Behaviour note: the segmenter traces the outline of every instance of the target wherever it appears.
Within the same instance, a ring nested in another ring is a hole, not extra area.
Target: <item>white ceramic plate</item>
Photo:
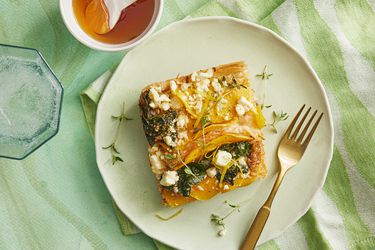
[[[304,103],[325,113],[322,121],[300,164],[288,173],[274,201],[271,215],[260,239],[261,243],[280,235],[286,228],[296,222],[308,209],[314,195],[323,185],[332,155],[333,145],[333,130],[331,114],[325,91],[313,70],[303,57],[284,40],[270,30],[254,24],[227,17],[208,17],[177,22],[156,33],[146,41],[126,55],[111,79],[99,103],[96,124],[96,150],[98,167],[113,198],[121,210],[142,230],[151,237],[179,249],[238,249],[254,217],[268,195],[273,183],[277,171],[276,148],[282,133],[276,134],[265,128],[265,142],[266,160],[269,170],[267,177],[249,186],[222,195],[218,195],[209,201],[191,203],[184,206],[182,214],[171,220],[166,222],[156,218],[155,214],[168,216],[177,210],[161,206],[161,197],[156,187],[156,181],[149,167],[147,155],[147,144],[139,117],[138,100],[141,89],[149,83],[174,77],[178,74],[190,73],[195,70],[239,60],[244,60],[248,65],[253,86],[257,88],[262,83],[255,75],[261,72],[265,64],[273,75],[267,83],[266,104],[273,104],[272,108],[265,111],[265,115],[270,121],[272,110],[284,110],[293,116]],[[118,166],[112,166],[110,151],[101,149],[112,142],[116,124],[110,116],[120,114],[123,102],[125,102],[126,115],[135,119],[122,125],[117,147],[126,161]],[[209,220],[212,213],[224,214],[228,209],[224,203],[225,200],[235,203],[246,201],[241,208],[241,212],[234,214],[226,220],[227,235],[220,238],[216,235],[217,229]],[[280,124],[279,130],[283,132],[289,121]]]

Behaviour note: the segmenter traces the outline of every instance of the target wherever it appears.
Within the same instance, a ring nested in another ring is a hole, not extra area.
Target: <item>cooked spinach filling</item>
[[[229,183],[230,185],[234,185],[234,179],[237,175],[238,173],[242,173],[244,174],[248,173],[249,170],[248,167],[239,165],[237,166],[233,165],[235,166],[230,167],[226,172],[223,181]],[[220,180],[221,178],[221,174],[219,171],[216,175],[217,180],[221,181]],[[241,171],[240,169],[241,167]]]
[[[194,185],[200,182],[205,178],[206,172],[210,165],[210,161],[205,161],[203,160],[198,163],[193,163],[195,162],[190,163],[183,167],[178,170],[179,180],[177,184],[178,191],[183,195],[183,196],[188,197],[190,196],[191,188]]]
[[[237,159],[241,157],[249,157],[251,150],[251,144],[248,142],[236,142],[238,143],[233,143],[224,145],[219,148],[219,150],[223,150],[228,152],[232,154],[233,159]],[[241,173],[245,174],[248,173],[249,170],[247,166],[237,165],[233,165],[233,166],[229,168],[226,172],[223,180],[231,185],[234,185],[234,178],[238,175],[236,174]],[[219,171],[216,176],[216,177],[219,181],[221,178],[221,174]]]
[[[151,147],[156,141],[161,140],[166,136],[170,136],[172,139],[172,141],[176,141],[177,137],[176,126],[177,128],[177,112],[174,110],[170,110],[159,113],[155,113],[155,112],[149,105],[151,101],[149,94],[149,90],[142,95],[143,100],[142,118],[143,127],[145,132],[146,137]]]
[[[233,158],[236,159],[242,156],[247,157],[249,156],[251,149],[251,144],[248,142],[236,142],[238,143],[233,143],[224,145],[219,148],[219,150],[223,150],[228,152],[231,153]]]
[[[190,196],[192,186],[196,185],[204,179],[206,175],[206,170],[211,167],[212,156],[208,158],[204,158],[197,163],[193,162],[188,164],[177,171],[178,172],[179,180],[176,185],[178,192],[182,194],[185,198]],[[237,159],[241,157],[249,157],[251,150],[251,144],[248,142],[238,142],[224,145],[219,148],[219,150],[224,150],[232,154],[233,159]],[[240,173],[246,174],[249,170],[247,166],[243,166],[238,164],[234,165],[227,170],[223,181],[231,185],[234,185],[234,178]],[[219,171],[216,176],[219,181],[222,175]],[[173,189],[172,185],[171,187],[163,187],[170,190]],[[211,152],[206,155],[212,155],[213,152]]]

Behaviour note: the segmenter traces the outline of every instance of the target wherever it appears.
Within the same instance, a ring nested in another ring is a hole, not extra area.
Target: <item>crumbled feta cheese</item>
[[[150,90],[150,94],[149,94],[151,101],[149,105],[152,108],[160,108],[165,111],[169,109],[170,107],[170,105],[171,99],[166,95],[165,94],[159,95],[159,92],[156,90],[160,88],[161,87],[152,87]]]
[[[173,92],[175,92],[177,88],[177,83],[173,80],[171,80],[170,83],[170,87]]]
[[[207,177],[208,176],[212,178],[216,176],[217,172],[216,168],[214,167],[212,167],[206,170]]]
[[[171,147],[175,147],[176,145],[177,144],[173,141],[171,136],[165,136],[163,139],[166,144]]]
[[[225,228],[221,230],[218,232],[218,235],[222,237],[223,235],[224,237],[227,231]]]
[[[187,83],[182,83],[181,88],[183,91],[187,91],[189,86]]]
[[[179,179],[178,173],[175,171],[165,171],[163,174],[162,178],[160,182],[161,185],[164,186],[171,186],[176,184]]]
[[[194,108],[198,113],[202,111],[201,110],[203,106],[203,102],[200,100],[198,100],[195,105]]]
[[[158,90],[157,92],[156,88],[152,87],[149,93],[151,101],[149,105],[152,108],[160,108],[164,110],[168,110],[170,107],[170,98],[166,95],[165,94],[159,95]]]
[[[237,104],[235,107],[236,111],[239,116],[243,116],[246,112],[245,107],[240,104]]]
[[[236,106],[236,111],[239,116],[241,116],[245,114],[248,111],[252,109],[253,109],[253,104],[244,97],[243,96],[238,100],[238,104]]]
[[[238,161],[239,165],[243,167],[247,167],[248,166],[246,162],[245,157],[244,158],[243,156],[239,158]]]
[[[188,136],[187,131],[180,131],[178,134],[178,138],[181,139],[188,139]]]
[[[208,88],[208,85],[212,82],[208,79],[204,79],[201,81],[205,86],[206,87]]]
[[[151,88],[149,94],[150,92],[150,97],[152,101],[156,103],[160,102],[160,98],[159,94],[156,90],[155,88]]]
[[[165,166],[163,162],[161,161],[157,155],[154,154],[150,156],[150,162],[153,173],[157,174],[161,174],[165,168]]]
[[[220,93],[222,91],[222,87],[221,85],[216,78],[211,82],[211,84],[214,90],[215,91]]]
[[[169,110],[170,106],[170,104],[166,102],[165,102],[161,104],[161,109],[165,111]]]
[[[221,102],[219,101],[216,106],[216,113],[220,113],[223,108],[223,106]]]
[[[209,78],[213,77],[214,74],[213,69],[209,69],[205,72],[200,72],[199,75],[200,77]]]
[[[209,87],[210,81],[209,79],[203,79],[205,80],[197,81],[196,83],[196,87],[198,92],[205,92],[209,91]]]
[[[238,102],[240,104],[246,108],[248,110],[252,109],[253,108],[253,104],[245,98],[246,97],[241,96]]]
[[[228,185],[224,185],[223,190],[229,190],[229,186]]]
[[[177,186],[175,186],[174,188],[173,186],[173,191],[174,193],[178,193],[178,191],[179,191]]]
[[[170,102],[171,101],[169,97],[167,95],[163,94],[160,96],[160,101],[163,102]]]
[[[223,150],[218,150],[214,158],[214,161],[215,165],[220,166],[218,167],[223,167],[227,166],[232,159],[232,155],[228,152]]]
[[[187,115],[179,115],[177,121],[177,126],[180,128],[184,128],[188,123],[189,119]]]
[[[154,146],[148,149],[149,153],[154,153],[158,151],[158,148],[155,144]]]
[[[175,127],[172,125],[174,124],[170,125],[168,131],[171,133],[175,133],[176,131]],[[172,123],[174,123],[173,121]]]
[[[240,177],[243,178],[248,178],[250,176],[250,172],[245,173],[247,174],[240,174]]]
[[[197,79],[197,75],[198,76],[197,72],[193,72],[191,75],[191,79],[194,83]]]

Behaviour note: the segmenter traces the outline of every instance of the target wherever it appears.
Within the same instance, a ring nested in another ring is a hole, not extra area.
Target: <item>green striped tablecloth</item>
[[[113,209],[112,202],[96,167],[93,141],[86,123],[79,96],[81,91],[85,90],[82,98],[88,123],[92,125],[97,100],[111,73],[107,73],[93,85],[87,86],[109,69],[114,69],[125,53],[110,54],[91,50],[78,43],[65,28],[59,13],[57,0],[0,0],[0,43],[12,44],[37,48],[42,52],[64,85],[65,95],[60,132],[56,137],[23,161],[0,160],[0,249],[154,249],[156,244],[143,233],[122,236],[118,221],[124,234],[135,233],[135,229],[119,211]],[[325,86],[328,93],[335,124],[335,147],[333,159],[324,188],[317,195],[310,210],[281,236],[262,245],[261,249],[375,249],[375,25],[375,0],[298,0],[292,1],[274,0],[165,0],[164,13],[159,28],[187,16],[228,15],[249,20],[270,28],[288,40],[304,55],[308,58]],[[158,248],[167,248],[157,243]]]

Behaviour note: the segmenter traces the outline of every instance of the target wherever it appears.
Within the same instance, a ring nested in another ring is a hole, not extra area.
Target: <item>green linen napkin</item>
[[[326,87],[333,110],[336,131],[335,150],[329,174],[323,190],[318,193],[311,208],[296,224],[292,226],[281,236],[259,247],[266,249],[345,249],[350,248],[369,249],[375,247],[375,179],[374,170],[375,150],[375,101],[372,97],[375,93],[375,15],[369,4],[365,1],[293,1],[223,1],[209,1],[189,16],[228,15],[251,20],[270,28],[288,40],[305,56],[309,59]],[[88,87],[82,94],[82,102],[89,126],[92,130],[96,105],[111,73],[107,72]],[[115,210],[124,234],[133,234],[139,232],[115,205]],[[179,13],[178,8],[168,10],[170,13]],[[155,242],[158,248],[167,247],[160,243]],[[176,1],[176,6],[183,3]]]

